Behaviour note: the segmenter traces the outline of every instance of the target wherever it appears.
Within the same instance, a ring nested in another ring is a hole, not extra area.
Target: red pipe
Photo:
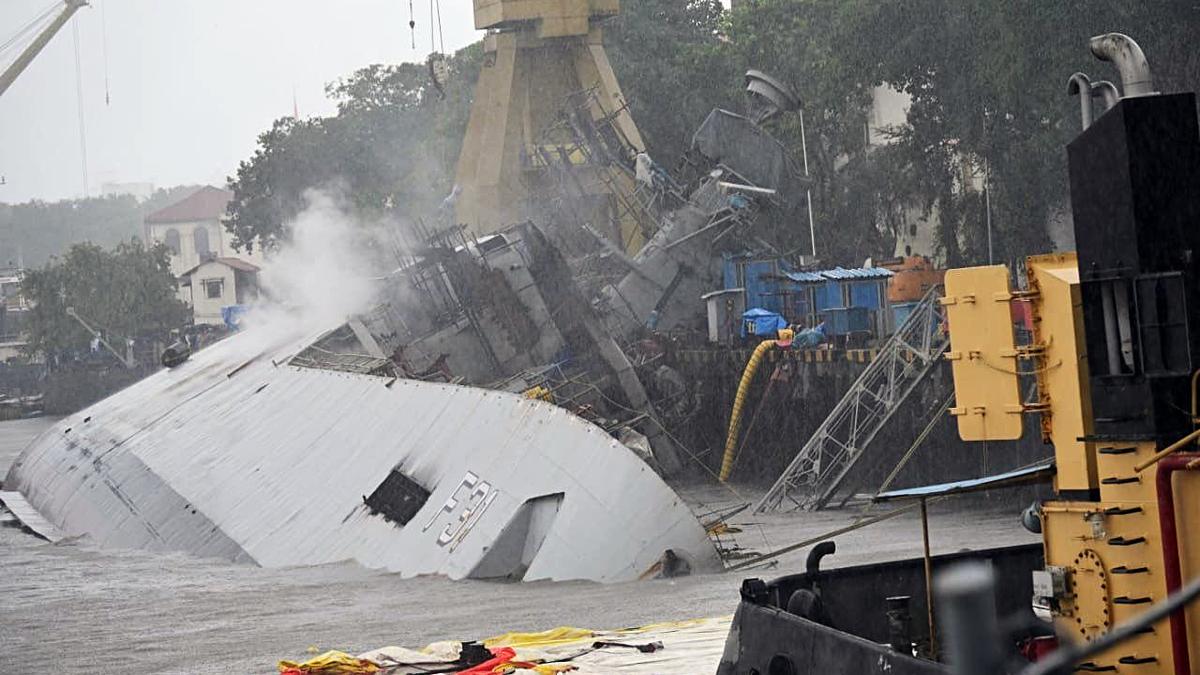
[[[1168,596],[1182,587],[1182,578],[1172,481],[1172,475],[1178,471],[1200,471],[1200,453],[1179,453],[1164,458],[1158,463],[1156,482],[1164,564],[1164,575]],[[1170,634],[1176,675],[1190,675],[1190,662],[1186,618],[1182,607],[1170,615]]]

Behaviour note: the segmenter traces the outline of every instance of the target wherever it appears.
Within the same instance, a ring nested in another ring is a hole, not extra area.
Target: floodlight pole
[[[806,201],[813,257],[815,258],[817,253],[816,248],[814,222],[811,195],[811,180],[810,185],[806,189]],[[805,174],[806,178],[809,178],[809,169],[804,116],[803,108],[799,110],[799,115],[802,139],[802,149]]]

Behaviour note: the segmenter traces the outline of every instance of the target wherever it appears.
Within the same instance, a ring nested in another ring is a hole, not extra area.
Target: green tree
[[[719,0],[625,0],[619,15],[605,25],[605,44],[617,78],[650,153],[663,166],[672,167],[690,146],[692,134],[713,108],[722,107],[739,110],[740,73],[722,49],[723,10]]]
[[[176,281],[170,272],[169,251],[163,244],[147,249],[136,237],[107,250],[92,243],[75,244],[60,258],[54,258],[43,268],[29,271],[22,282],[22,294],[32,305],[26,324],[29,335],[28,352],[51,355],[86,349],[92,336],[66,310],[71,308],[109,339],[144,337],[164,337],[172,329],[182,326],[189,316],[188,307],[176,298]]]
[[[105,246],[112,246],[133,236],[142,236],[144,216],[183,198],[195,190],[195,186],[181,186],[156,191],[148,200],[140,201],[129,195],[98,197],[47,202],[38,200],[12,205],[0,204],[0,266],[41,266],[76,242],[89,241]]]
[[[452,188],[457,161],[483,56],[482,44],[474,44],[449,57],[450,75],[443,94],[432,88],[426,65],[368,66],[326,88],[339,105],[335,116],[302,120],[282,118],[260,137],[256,153],[241,164],[229,183],[235,194],[226,223],[239,247],[272,246],[284,235],[282,226],[304,206],[303,194],[308,188],[332,188],[356,209],[370,216],[395,212],[418,214],[432,212]],[[736,100],[738,77],[720,51],[720,0],[641,0],[624,3],[620,16],[605,25],[607,46],[622,88],[652,153],[670,167],[689,145],[692,132],[716,104]]]
[[[426,65],[370,66],[327,86],[327,94],[338,103],[338,113],[329,117],[304,119],[280,118],[260,138],[254,156],[242,162],[228,186],[235,192],[225,223],[238,248],[272,247],[284,236],[283,225],[304,207],[304,192],[314,187],[335,190],[352,208],[367,216],[429,212],[452,188],[455,165],[468,119],[471,97],[482,59],[482,46],[473,45],[448,58],[450,75],[442,93],[434,88]]]
[[[1089,56],[1087,39],[1114,29],[1134,36],[1144,46],[1163,92],[1200,89],[1200,61],[1192,45],[1200,29],[1200,11],[1190,2],[1128,3],[1069,0],[1058,2],[963,0],[751,0],[735,13],[723,10],[718,0],[625,0],[621,14],[604,25],[612,64],[651,154],[664,166],[674,166],[703,118],[714,106],[740,111],[741,76],[749,67],[763,70],[791,84],[803,101],[819,250],[826,263],[860,264],[865,257],[891,254],[897,229],[912,210],[936,218],[938,245],[950,265],[974,264],[988,256],[983,193],[963,188],[965,175],[987,168],[996,261],[1011,260],[1050,249],[1047,222],[1068,207],[1064,145],[1078,133],[1077,104],[1065,94],[1065,79],[1076,70],[1116,80],[1116,69]],[[281,226],[303,206],[303,192],[310,187],[337,187],[354,207],[367,213],[429,212],[449,190],[483,52],[476,44],[453,56],[445,100],[430,87],[425,65],[371,66],[328,88],[340,106],[335,117],[279,121],[260,138],[259,148],[230,181],[236,195],[227,224],[242,246],[269,245],[282,235]],[[894,130],[890,145],[866,148],[865,132],[873,89],[885,83],[912,96],[907,123]],[[803,150],[799,121],[792,115],[770,123],[770,130],[798,158]],[[807,243],[806,228],[796,227],[790,234]]]
[[[842,219],[853,198],[889,195],[925,207],[939,206],[939,242],[950,264],[968,264],[986,259],[986,240],[979,194],[957,190],[964,157],[988,167],[997,260],[1013,259],[1050,248],[1045,225],[1053,213],[1068,206],[1064,145],[1078,132],[1077,104],[1065,94],[1065,79],[1077,69],[1116,80],[1116,69],[1093,58],[1087,51],[1088,37],[1115,30],[1132,35],[1144,46],[1163,91],[1195,90],[1200,83],[1200,62],[1190,44],[1200,28],[1200,13],[1192,3],[1040,2],[1001,3],[994,0],[913,0],[880,3],[867,0],[760,0],[731,17],[730,50],[768,70],[789,72],[815,119],[810,130],[810,152],[817,138],[815,173],[823,186],[816,199],[828,237],[845,242],[844,233],[858,228]],[[856,177],[831,167],[828,158],[853,148],[855,136],[862,138],[861,122],[854,123],[866,100],[854,96],[884,82],[912,96],[908,126],[899,130],[895,149],[870,159],[883,169],[851,190],[829,189]],[[843,116],[847,124],[830,126],[830,114]]]

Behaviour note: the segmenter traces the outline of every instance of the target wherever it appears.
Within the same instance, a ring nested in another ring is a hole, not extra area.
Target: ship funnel
[[[1067,92],[1069,96],[1079,96],[1082,129],[1086,130],[1093,123],[1094,115],[1092,97],[1092,85],[1089,77],[1081,72],[1076,72],[1069,77]]]
[[[1149,65],[1141,48],[1132,38],[1120,33],[1109,33],[1091,38],[1089,44],[1092,54],[1100,60],[1113,62],[1120,72],[1122,89],[1126,97],[1135,97],[1152,95],[1157,93],[1154,89],[1153,79]]]

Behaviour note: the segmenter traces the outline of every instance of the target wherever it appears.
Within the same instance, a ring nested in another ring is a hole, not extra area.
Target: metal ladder
[[[925,295],[906,320],[883,346],[875,359],[862,373],[766,494],[754,507],[755,513],[781,510],[788,501],[796,508],[819,510],[829,502],[880,430],[884,428],[894,413],[933,368],[949,344],[949,336],[944,324],[944,313],[939,301],[942,294],[942,286],[934,286]]]

